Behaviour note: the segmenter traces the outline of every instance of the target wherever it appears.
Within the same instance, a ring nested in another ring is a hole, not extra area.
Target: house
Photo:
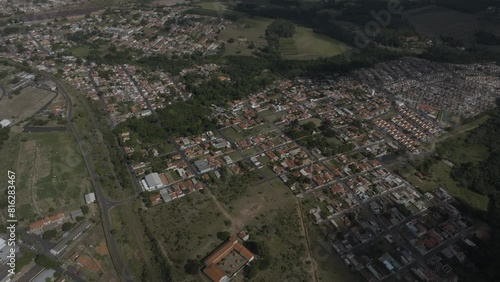
[[[238,236],[241,240],[246,241],[249,239],[249,234],[243,231],[242,231],[238,233]]]
[[[166,188],[164,188],[160,190],[160,195],[164,202],[166,203],[172,200],[168,191]]]
[[[155,205],[159,204],[162,199],[161,195],[159,193],[157,194],[151,195],[149,198],[150,203],[154,206]]]
[[[64,222],[65,216],[63,213],[58,213],[60,214],[55,214],[36,221],[30,224],[28,233],[36,234],[40,234],[44,232],[42,231],[53,229],[59,226]]]
[[[78,217],[83,217],[84,215],[81,209],[77,209],[79,210],[76,210],[70,213],[70,216],[72,220],[77,220]]]
[[[86,204],[89,204],[95,202],[96,199],[95,194],[96,193],[89,193],[85,195],[85,200]]]

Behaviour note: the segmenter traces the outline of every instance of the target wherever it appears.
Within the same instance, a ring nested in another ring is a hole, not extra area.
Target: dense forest
[[[489,153],[488,158],[481,162],[475,163],[467,163],[460,165],[456,165],[451,172],[451,176],[459,183],[466,188],[488,196],[490,201],[488,211],[483,213],[475,211],[472,212],[491,227],[491,239],[484,241],[478,239],[474,240],[479,247],[468,250],[468,255],[474,263],[475,267],[469,267],[464,271],[463,275],[467,276],[463,281],[500,281],[500,248],[500,169],[500,108],[496,108],[487,122],[472,131],[469,135],[467,142],[473,144],[479,144],[487,148]]]

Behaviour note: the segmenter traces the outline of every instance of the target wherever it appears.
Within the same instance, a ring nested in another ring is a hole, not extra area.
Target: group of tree
[[[281,19],[279,19],[272,22],[267,28],[265,32],[265,37],[268,43],[268,49],[269,53],[279,54],[280,48],[280,38],[292,38],[295,33],[295,25],[293,22]]]
[[[500,189],[498,184],[500,183],[500,109],[496,108],[491,114],[491,118],[486,122],[469,133],[467,143],[484,146],[488,150],[489,156],[483,161],[473,163],[457,164],[452,168],[451,175],[461,186],[481,194],[489,197],[489,201],[488,210],[485,212],[473,210],[465,206],[461,206],[466,212],[470,212],[490,226],[491,230],[490,232],[491,238],[485,240],[475,237],[474,241],[478,247],[467,249],[467,255],[473,263],[474,267],[468,267],[463,271],[464,281],[472,280],[477,281],[500,281],[500,273],[498,270],[500,266],[500,220]]]
[[[482,31],[480,31],[475,34],[475,35],[477,43],[487,45],[500,45],[500,37],[490,32]]]

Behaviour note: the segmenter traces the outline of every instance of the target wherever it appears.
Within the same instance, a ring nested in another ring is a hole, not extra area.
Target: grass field
[[[29,172],[33,173],[27,179],[32,182],[26,184],[30,189],[34,189],[34,209],[41,213],[47,213],[51,207],[58,210],[66,211],[77,207],[83,204],[83,195],[87,193],[91,192],[91,186],[86,169],[84,165],[83,159],[72,136],[68,133],[62,132],[53,132],[49,133],[43,133],[31,134],[25,137],[28,141],[24,142],[22,153],[32,158],[21,158],[18,169],[21,173]]]
[[[145,235],[140,216],[137,210],[143,204],[137,201],[127,203],[111,209],[112,232],[125,264],[129,272],[135,279],[135,281],[139,281],[142,274],[145,271],[154,275],[156,270],[151,263],[153,255],[150,248],[146,247],[149,241],[145,239]]]
[[[83,204],[83,194],[90,192],[90,182],[80,153],[72,136],[65,132],[49,132],[47,133],[21,133],[11,134],[11,139],[9,139],[0,153],[4,157],[0,165],[1,169],[15,171],[17,178],[17,187],[16,191],[19,219],[29,222],[39,216],[50,214],[52,210],[64,212],[72,210]]]
[[[233,220],[240,227],[250,231],[250,239],[265,244],[269,249],[269,253],[272,258],[269,268],[264,270],[260,270],[254,280],[259,281],[290,281],[291,277],[297,278],[297,281],[310,281],[312,275],[306,271],[308,267],[305,262],[306,255],[305,250],[306,242],[300,230],[300,220],[297,202],[290,191],[278,178],[271,180],[261,180],[250,183],[241,183],[247,187],[240,190],[239,194],[228,202],[225,207]]]
[[[235,43],[226,43],[225,55],[232,55],[237,54],[246,55],[250,54],[253,50],[247,48],[248,44],[253,43],[258,47],[262,47],[268,44],[264,37],[266,28],[272,21],[271,19],[259,17],[244,17],[235,22],[231,25],[227,27],[218,35],[220,39],[227,41],[231,38],[236,39]]]
[[[188,259],[200,260],[211,252],[218,245],[223,242],[217,238],[216,233],[229,229],[224,222],[225,218],[218,209],[213,200],[208,196],[201,193],[193,193],[165,205],[161,205],[148,209],[144,214],[144,221],[159,244],[159,248],[164,252],[173,265],[172,270],[172,281],[200,281],[200,277],[192,276],[187,275],[184,270],[184,265]]]
[[[413,168],[402,175],[413,185],[423,192],[433,191],[439,188],[444,188],[455,198],[463,202],[472,208],[485,211],[488,206],[488,197],[484,196],[462,187],[457,186],[456,182],[450,177],[451,168],[445,163],[440,161],[431,168],[432,176],[429,180],[421,180],[414,175],[415,171]]]
[[[12,123],[20,122],[30,117],[46,105],[50,100],[56,96],[55,92],[29,87],[27,87],[21,91],[19,95],[13,95],[11,99],[3,98],[0,102],[0,117],[1,119],[5,118],[10,119]]]
[[[72,47],[70,50],[75,57],[80,58],[84,58],[89,54],[90,50],[91,49],[87,46],[74,46],[76,47]]]
[[[328,57],[338,55],[346,51],[347,47],[342,43],[326,36],[315,33],[312,29],[300,26],[296,26],[296,33],[293,38],[280,40],[280,47],[283,57],[287,59],[312,59],[320,57]],[[235,39],[235,43],[226,43],[225,48],[225,55],[249,55],[255,50],[247,48],[251,42],[257,47],[263,47],[267,45],[265,37],[265,31],[267,27],[273,20],[269,18],[244,16],[225,29],[219,34],[219,38],[226,41],[231,38]],[[205,3],[205,8],[214,7],[219,7],[209,3]]]
[[[361,282],[366,281],[359,273],[351,271],[345,264],[340,257],[323,237],[317,227],[310,222],[306,225],[308,229],[309,241],[318,270],[317,272],[319,281],[324,281],[341,282],[345,281],[354,282]]]
[[[312,29],[298,26],[296,28],[296,33],[292,39],[280,39],[280,49],[283,57],[287,59],[296,59],[301,60],[314,59],[320,57],[329,57],[341,54],[347,50],[347,48],[343,43],[323,35],[315,33]]]
[[[250,185],[244,190],[245,192],[241,194],[235,199],[228,203],[227,208],[232,216],[234,216],[242,225],[252,225],[259,224],[261,220],[255,218],[275,212],[279,208],[293,201],[293,197],[288,188],[278,178],[268,181],[259,181],[257,185]]]
[[[456,134],[452,140],[447,140],[436,146],[436,150],[445,156],[453,162],[457,164],[461,163],[482,161],[487,158],[489,154],[486,148],[480,145],[465,142],[468,135],[467,131],[462,133]]]

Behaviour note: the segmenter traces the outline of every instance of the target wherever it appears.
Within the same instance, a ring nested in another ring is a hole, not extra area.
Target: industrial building
[[[144,190],[151,191],[163,188],[164,186],[163,182],[162,182],[160,177],[158,173],[151,173],[147,175],[146,175],[142,181],[141,182],[142,185]]]

